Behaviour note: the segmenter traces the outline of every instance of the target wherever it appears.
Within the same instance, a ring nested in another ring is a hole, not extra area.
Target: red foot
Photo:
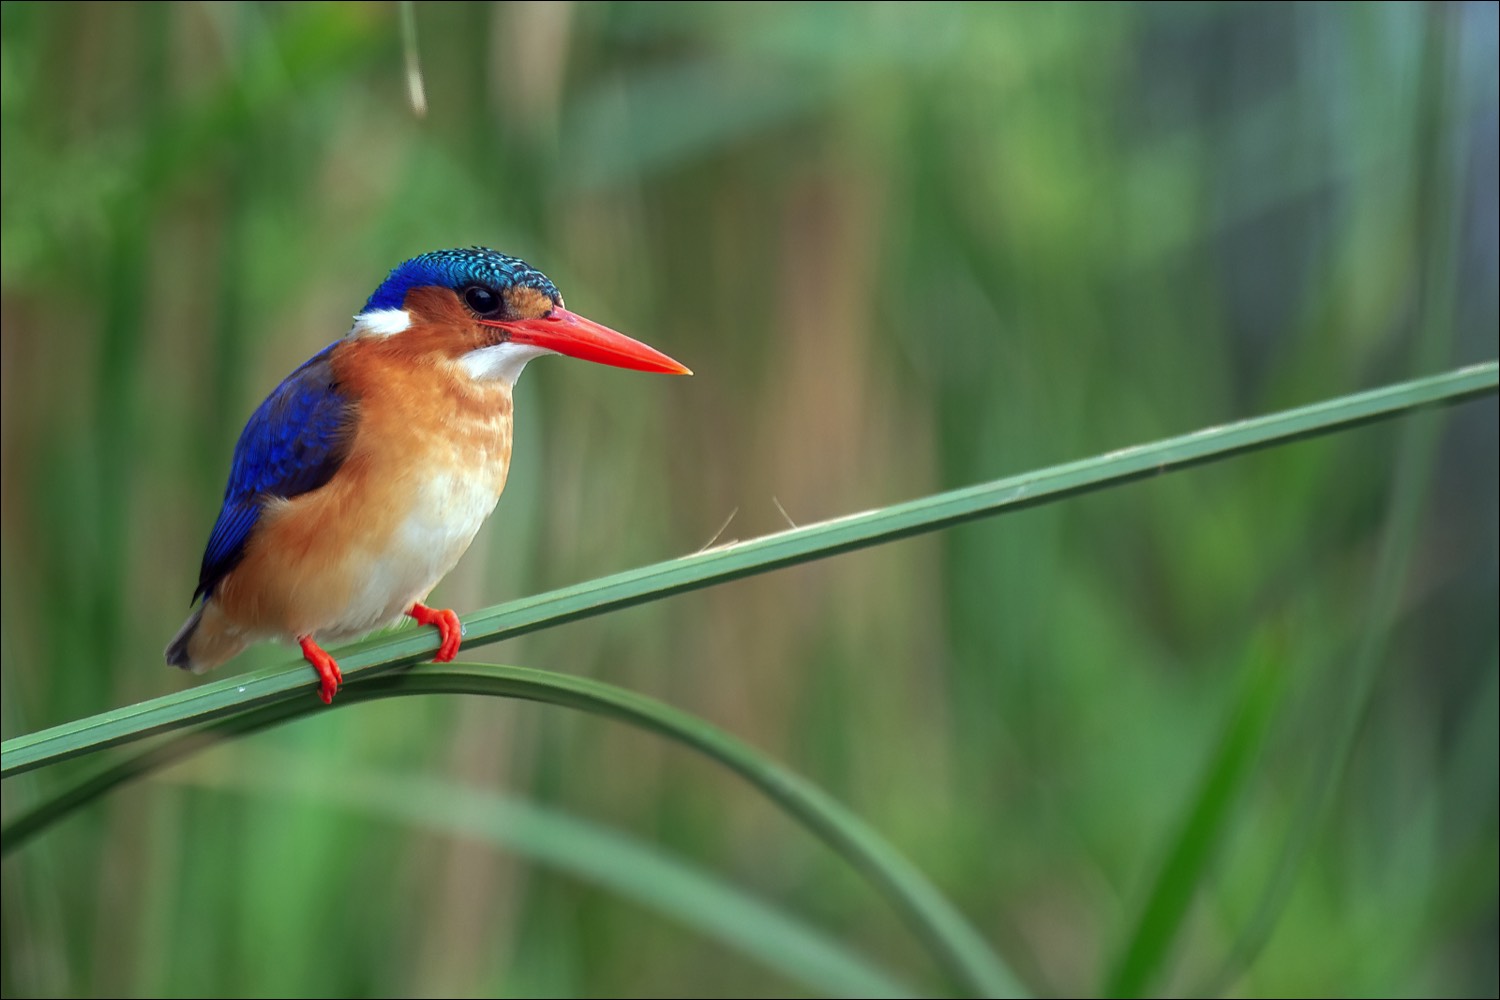
[[[340,669],[332,656],[318,646],[311,636],[299,637],[299,643],[305,657],[319,675],[320,683],[319,697],[326,704],[331,704],[334,696],[342,683],[343,677]]]
[[[458,653],[464,632],[463,627],[455,611],[448,609],[435,610],[417,602],[407,613],[420,624],[437,626],[442,640],[439,648],[432,658],[435,663],[451,662]]]

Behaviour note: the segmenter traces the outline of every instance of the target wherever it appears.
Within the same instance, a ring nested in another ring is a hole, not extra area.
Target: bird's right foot
[[[343,678],[340,668],[332,656],[325,651],[309,636],[303,636],[298,640],[305,658],[317,673],[320,680],[320,688],[318,694],[324,704],[330,704],[342,683]]]

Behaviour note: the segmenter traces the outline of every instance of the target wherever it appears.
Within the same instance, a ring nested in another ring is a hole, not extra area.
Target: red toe
[[[407,613],[419,623],[437,627],[442,641],[433,658],[434,662],[449,662],[457,655],[462,641],[463,633],[463,626],[456,612],[450,609],[433,609],[417,602]]]
[[[299,641],[304,656],[317,673],[320,680],[319,698],[326,704],[330,704],[342,683],[342,673],[333,657],[316,644],[311,636],[302,636]]]

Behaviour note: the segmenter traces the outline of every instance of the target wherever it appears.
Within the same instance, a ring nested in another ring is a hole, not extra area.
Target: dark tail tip
[[[168,664],[182,669],[192,671],[193,667],[188,651],[188,646],[201,621],[203,610],[201,605],[192,614],[166,648],[165,657]]]

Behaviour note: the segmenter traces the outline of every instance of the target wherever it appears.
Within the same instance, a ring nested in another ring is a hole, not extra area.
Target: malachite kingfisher
[[[236,444],[223,504],[203,555],[193,612],[165,651],[167,663],[197,673],[213,668],[259,640],[295,641],[318,675],[320,698],[329,704],[342,682],[341,671],[322,644],[362,635],[407,617],[440,630],[439,663],[454,659],[463,635],[457,614],[422,603],[464,553],[503,492],[512,450],[512,394],[517,377],[532,358],[553,353],[641,371],[691,375],[687,367],[642,343],[567,310],[554,282],[522,260],[486,248],[426,253],[398,265],[368,299],[348,333],[299,366],[254,411]]]

